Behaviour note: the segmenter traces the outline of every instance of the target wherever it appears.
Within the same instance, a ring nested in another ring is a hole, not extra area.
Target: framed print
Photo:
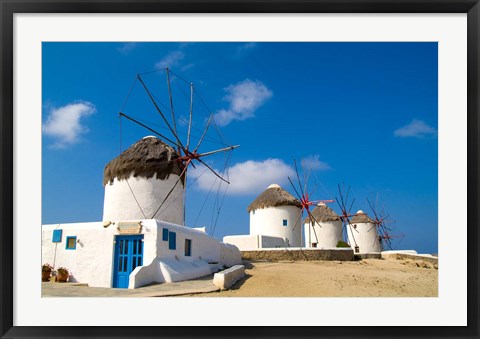
[[[261,337],[389,337],[381,326],[398,336],[478,337],[478,225],[479,1],[354,1],[318,2],[268,1],[229,2],[105,1],[74,3],[66,1],[2,1],[2,86],[1,209],[2,223],[2,337]]]

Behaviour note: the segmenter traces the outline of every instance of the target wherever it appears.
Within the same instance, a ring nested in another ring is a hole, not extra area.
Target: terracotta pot
[[[42,271],[42,281],[44,282],[48,282],[50,278],[51,272],[52,271]]]
[[[69,275],[67,274],[57,273],[57,282],[67,282]]]

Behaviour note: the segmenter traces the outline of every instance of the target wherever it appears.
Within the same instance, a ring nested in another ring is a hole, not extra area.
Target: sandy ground
[[[245,262],[246,270],[246,277],[239,281],[229,290],[203,294],[191,295],[195,297],[398,297],[438,297],[438,269],[432,265],[421,261],[388,259],[390,260],[367,259],[353,262],[327,261],[267,262]]]

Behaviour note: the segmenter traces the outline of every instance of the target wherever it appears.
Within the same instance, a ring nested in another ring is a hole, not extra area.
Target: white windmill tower
[[[157,219],[181,225],[183,221],[184,201],[183,195],[184,189],[184,182],[180,179],[181,185],[174,185],[183,173],[184,165],[179,160],[179,155],[175,149],[154,136],[148,136],[138,141],[105,166],[103,183],[105,187],[103,221],[135,220],[144,219]],[[168,195],[173,186],[174,190]],[[169,208],[160,208],[160,206]]]
[[[356,253],[363,253],[380,252],[383,250],[381,238],[379,236],[375,221],[360,209],[353,217],[349,219],[349,227],[347,227],[347,233],[349,242]]]
[[[306,247],[330,248],[334,248],[337,246],[338,242],[342,240],[342,221],[339,215],[323,202],[319,202],[316,208],[312,210],[311,215],[307,215],[304,222],[304,230]]]
[[[301,204],[297,199],[277,184],[272,184],[263,192],[248,206],[247,210],[250,215],[250,235],[264,235],[288,239],[288,245],[291,247],[297,247],[301,246]]]

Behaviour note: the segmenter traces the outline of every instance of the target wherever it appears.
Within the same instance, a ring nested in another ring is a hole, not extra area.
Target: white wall
[[[285,238],[276,237],[261,235],[235,235],[231,236],[226,236],[222,239],[224,243],[231,244],[237,247],[240,251],[249,250],[254,250],[262,248],[269,248],[288,247],[288,240]]]
[[[61,266],[66,267],[72,276],[72,281],[87,283],[93,287],[112,287],[113,272],[112,268],[113,264],[115,235],[118,235],[117,225],[113,224],[104,229],[102,222],[86,223],[47,225],[42,225],[42,263],[55,264],[55,269]],[[203,232],[183,226],[151,219],[149,220],[141,220],[142,226],[141,233],[144,237],[144,246],[143,261],[144,265],[149,265],[156,259],[180,261],[194,265],[199,259],[204,261],[207,266],[210,261],[229,266],[241,264],[241,253],[235,246],[224,244]],[[169,249],[169,241],[162,241],[162,232],[163,228],[176,233],[176,247],[173,251]],[[67,236],[77,236],[78,243],[75,250],[65,250]],[[54,229],[62,229],[62,243],[51,242]],[[192,239],[191,256],[185,256],[185,239]],[[178,272],[184,277],[189,277],[191,272]],[[187,265],[178,265],[178,267],[190,267]]]
[[[257,235],[234,235],[230,236],[226,236],[223,238],[223,242],[226,243],[231,244],[235,246],[240,250],[243,250],[256,249],[260,248],[259,240],[259,236]]]
[[[289,247],[288,243],[288,239],[284,238],[261,235],[260,238],[260,243],[261,247],[260,248],[279,248]]]
[[[230,246],[223,243],[201,231],[183,226],[156,220],[158,231],[157,237],[158,245],[158,257],[165,258],[177,258],[183,260],[201,259],[211,262],[221,262],[221,254],[225,255],[225,252],[232,252],[230,260],[236,264],[241,263],[241,257],[237,256],[241,253],[236,249],[232,249]],[[169,241],[162,241],[162,229],[165,228],[176,233],[176,250],[169,250]],[[191,256],[185,256],[185,239],[189,239],[192,240]]]
[[[304,229],[305,243],[307,247],[312,247],[312,243],[317,243],[317,248],[336,248],[338,241],[342,240],[342,224],[341,219],[337,221],[329,221],[325,222],[313,223],[313,227],[310,222],[304,224]]]
[[[223,244],[220,248],[220,254],[219,263],[223,263],[225,266],[230,267],[237,265],[242,263],[242,258],[241,254],[239,250],[236,246],[229,244]]]
[[[265,235],[274,237],[287,238],[289,242],[289,246],[295,247],[302,246],[302,240],[301,213],[301,209],[295,206],[278,206],[276,207],[270,207],[262,209],[258,209],[250,212],[250,235]],[[285,218],[288,222],[288,226],[283,226],[283,221]]]
[[[347,234],[349,243],[351,247],[355,250],[355,242],[359,249],[359,253],[382,252],[382,246],[378,238],[377,227],[372,223],[354,223],[356,224],[347,225]],[[356,228],[353,226],[356,225]]]
[[[71,276],[71,281],[86,283],[93,287],[112,287],[114,247],[115,236],[118,232],[115,224],[104,228],[101,222],[94,222],[90,223],[59,224],[42,226],[42,264],[47,263],[54,265],[54,269],[58,269],[58,267],[64,267],[68,269]],[[142,222],[142,232],[144,235],[144,250],[143,263],[151,262],[157,256],[156,239],[156,225],[152,225],[147,222]],[[66,250],[66,236],[76,236],[78,241],[74,250]],[[58,243],[52,243],[53,230],[62,228],[62,242]]]
[[[151,178],[136,177],[130,176],[128,180],[119,180],[115,178],[112,184],[108,183],[105,186],[105,191],[103,217],[103,221],[152,219],[152,218],[183,225],[184,221],[183,194],[183,184],[179,182],[159,211],[154,217],[153,215],[162,203],[165,197],[178,179],[178,175],[172,174],[166,179],[162,180],[156,179],[155,175]]]
[[[101,222],[94,223],[65,224],[51,225],[44,225],[42,228],[42,264],[47,263],[54,265],[55,270],[60,267],[64,267],[68,269],[71,276],[71,281],[91,282],[91,286],[104,287],[110,287],[111,283],[114,232],[110,229],[104,229]],[[66,236],[76,236],[79,241],[76,245],[76,250],[66,250]],[[62,241],[58,243],[52,243],[53,229],[62,229]]]

